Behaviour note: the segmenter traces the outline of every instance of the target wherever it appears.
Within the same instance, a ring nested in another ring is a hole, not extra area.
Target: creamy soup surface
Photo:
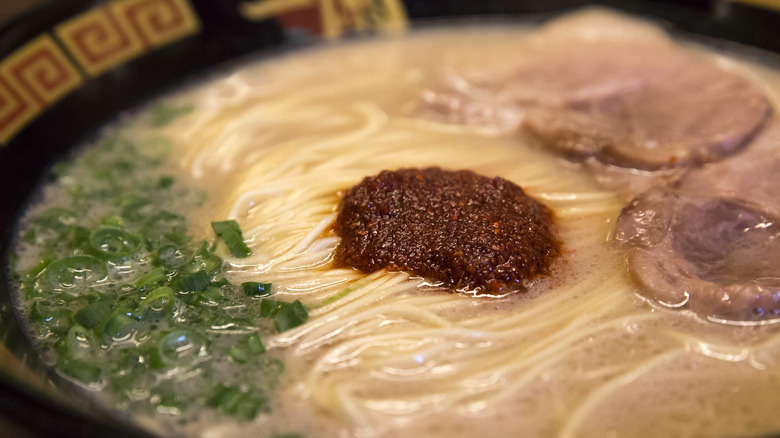
[[[106,133],[132,139],[165,138],[171,149],[162,170],[208,195],[180,200],[187,209],[188,232],[197,239],[213,240],[212,221],[235,219],[252,254],[241,259],[223,251],[223,275],[232,283],[257,282],[273,284],[273,299],[286,302],[300,301],[309,311],[306,323],[262,338],[267,353],[285,364],[280,382],[271,393],[270,410],[246,422],[204,407],[196,414],[159,409],[155,415],[139,414],[139,422],[167,434],[206,437],[253,437],[295,432],[307,437],[469,437],[484,436],[571,437],[751,436],[780,432],[780,326],[774,323],[746,324],[709,322],[684,309],[668,309],[642,298],[621,248],[612,240],[616,219],[627,202],[626,192],[600,184],[592,172],[500,124],[458,124],[420,116],[419,102],[441,75],[469,65],[493,65],[516,56],[516,47],[534,37],[534,29],[504,25],[430,30],[328,46],[249,63],[163,98],[165,105],[191,108],[163,126],[150,126],[148,110],[127,117]],[[553,264],[552,275],[531,285],[527,292],[495,297],[454,292],[403,272],[362,272],[332,263],[339,239],[332,230],[342,192],[381,170],[428,166],[472,170],[487,177],[500,176],[515,183],[552,210],[563,253]],[[760,63],[686,45],[696,56],[758,83],[777,108],[780,76]],[[588,27],[625,38],[666,37],[652,25],[603,12],[589,12],[565,19],[586,27],[589,20],[608,24]],[[28,218],[58,202],[66,188],[56,185],[43,188],[42,201],[30,207]],[[29,270],[42,256],[34,246],[20,242],[19,270]],[[187,386],[186,376],[176,385]]]

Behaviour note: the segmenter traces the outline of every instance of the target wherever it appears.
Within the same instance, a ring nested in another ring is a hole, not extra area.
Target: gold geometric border
[[[116,18],[110,7],[99,7],[87,11],[70,19],[55,27],[55,34],[76,60],[90,76],[97,76],[138,56],[144,52],[144,48],[138,38],[134,38],[129,28]]]
[[[7,144],[16,134],[55,102],[83,84],[84,78],[80,71],[91,77],[96,77],[137,57],[199,32],[201,24],[188,0],[115,0],[88,10],[69,19],[54,27],[51,33],[44,33],[15,51],[0,62],[0,146]]]
[[[186,0],[126,0],[112,4],[112,9],[122,23],[133,30],[133,35],[138,38],[147,49],[162,47],[185,37],[199,32],[200,24],[193,10]]]
[[[113,0],[103,2],[61,23],[18,49],[0,62],[0,146],[7,144],[16,134],[55,102],[78,87],[88,78],[97,77],[139,56],[200,32],[201,24],[189,0]],[[285,28],[301,28],[330,39],[350,30],[360,31],[367,29],[388,30],[406,27],[408,21],[402,0],[237,0],[238,11],[246,20],[257,21],[274,18]]]
[[[0,144],[4,144],[33,118],[37,115],[40,110],[31,100],[26,99],[0,75]]]
[[[50,36],[42,35],[18,49],[0,63],[0,142],[5,143],[32,119],[49,106],[82,84],[82,77]]]

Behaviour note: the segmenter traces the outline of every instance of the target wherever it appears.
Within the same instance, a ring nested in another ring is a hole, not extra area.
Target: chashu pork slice
[[[677,46],[659,29],[643,23],[638,30],[631,28],[638,22],[611,16],[590,13],[562,19],[545,26],[533,37],[511,50],[463,65],[448,66],[438,84],[423,92],[418,110],[422,116],[446,122],[484,126],[506,132],[522,129],[532,134],[544,145],[578,161],[593,157],[603,163],[625,168],[654,171],[715,161],[740,149],[759,131],[771,112],[771,106],[760,88],[746,79],[703,60]]]
[[[619,166],[645,170],[653,170],[716,161],[739,150],[758,132],[771,112],[771,107],[760,89],[745,79],[711,65],[692,59],[673,75],[631,91],[565,107],[542,107],[529,109],[525,121],[526,128],[546,145],[567,155],[579,158],[593,156],[602,162]]]
[[[733,157],[690,171],[675,187],[656,187],[635,198],[622,212],[617,223],[616,238],[627,250],[630,270],[642,286],[641,294],[651,301],[669,307],[690,309],[704,318],[718,321],[751,322],[780,319],[780,192],[775,181],[780,169],[780,130],[776,122],[745,151]]]

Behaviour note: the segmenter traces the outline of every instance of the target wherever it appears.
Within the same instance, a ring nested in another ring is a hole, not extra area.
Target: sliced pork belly
[[[577,107],[594,103],[638,90],[671,77],[683,68],[690,61],[686,54],[665,41],[645,42],[621,41],[554,41],[546,44],[532,45],[520,50],[519,59],[509,71],[494,73],[484,70],[464,73],[462,80],[468,82],[473,89],[492,94],[507,102],[511,102],[519,107],[538,106],[558,108]],[[469,90],[461,84],[462,89]]]
[[[675,187],[656,187],[634,199],[622,212],[617,222],[616,239],[628,250],[630,270],[642,285],[642,294],[652,301],[668,306],[689,309],[706,318],[731,321],[761,321],[780,318],[780,192],[775,181],[780,169],[780,129],[776,124],[760,135],[749,149],[731,158],[689,171]]]
[[[729,199],[739,199],[757,206],[763,210],[775,215],[780,215],[780,188],[776,180],[780,174],[780,121],[776,120],[754,139],[745,150],[728,159],[689,171],[680,183],[680,191],[690,193],[705,193]]]
[[[671,40],[655,26],[602,11],[588,11],[558,19],[543,27],[527,39],[497,51],[486,50],[480,57],[455,60],[443,66],[443,75],[423,93],[418,104],[418,113],[424,117],[452,123],[486,126],[506,131],[518,129],[528,108],[537,106],[561,108],[593,102],[637,89],[670,76],[688,60],[688,56],[674,46]]]
[[[642,286],[642,294],[651,301],[668,307],[689,309],[705,318],[718,321],[737,321],[742,322],[761,321],[780,317],[780,243],[776,240],[780,233],[780,216],[768,214],[753,205],[717,197],[689,196],[660,189],[654,189],[637,198],[623,210],[618,222],[616,238],[628,248],[630,270]]]
[[[692,60],[672,76],[632,91],[563,108],[550,107],[529,109],[525,121],[527,128],[545,144],[566,154],[581,157],[594,156],[603,162],[624,167],[651,170],[715,161],[738,150],[758,131],[771,111],[768,102],[759,89],[745,79],[717,68]]]
[[[450,66],[440,83],[423,94],[419,110],[421,115],[452,123],[475,124],[507,131],[523,128],[539,139],[542,144],[577,160],[594,157],[603,163],[642,170],[655,170],[714,161],[741,148],[760,129],[772,109],[760,89],[742,77],[700,60],[676,46],[659,29],[636,31],[629,27],[637,22],[626,20],[601,28],[594,22],[565,19],[548,26],[501,60],[491,57],[492,63],[468,66]]]

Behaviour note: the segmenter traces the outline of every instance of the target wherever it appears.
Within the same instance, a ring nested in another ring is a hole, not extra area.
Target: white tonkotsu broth
[[[167,98],[171,102],[195,105],[195,111],[166,127],[180,171],[211,189],[210,205],[190,222],[199,236],[210,236],[210,220],[237,219],[253,253],[248,259],[228,259],[230,280],[273,282],[278,300],[300,300],[311,309],[309,323],[264,341],[286,364],[285,378],[271,412],[252,422],[236,423],[204,412],[200,422],[183,425],[185,433],[205,437],[256,437],[275,430],[296,431],[307,437],[473,437],[477,436],[576,437],[714,437],[759,435],[780,431],[780,333],[776,325],[742,327],[703,322],[686,313],[657,309],[638,297],[623,255],[609,238],[625,199],[599,187],[585,170],[502,130],[436,123],[414,117],[416,99],[442,70],[488,57],[507,60],[529,31],[506,26],[420,32],[411,35],[342,44],[252,63]],[[473,170],[485,176],[500,176],[516,183],[553,210],[565,254],[555,263],[552,277],[536,283],[527,294],[493,298],[450,293],[401,272],[364,273],[331,265],[338,238],[331,232],[341,191],[382,170],[426,166]],[[771,101],[778,103],[776,74],[759,66],[716,54],[702,53],[724,66],[765,84]],[[655,36],[659,30],[626,19],[610,17],[604,32]],[[334,298],[348,286],[353,292]],[[607,19],[594,13],[588,19]]]

